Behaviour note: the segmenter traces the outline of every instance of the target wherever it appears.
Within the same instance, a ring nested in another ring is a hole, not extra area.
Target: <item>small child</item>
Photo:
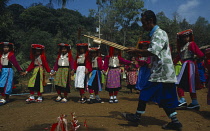
[[[129,64],[131,64],[131,61],[126,60],[121,57],[121,52],[120,50],[113,47],[110,47],[110,51],[108,56],[106,56],[104,63],[104,71],[103,71],[106,75],[106,72],[108,72],[107,74],[106,91],[108,91],[110,96],[109,103],[118,103],[118,101],[117,97],[118,93],[121,88],[121,82],[120,73],[121,75],[120,63],[122,63],[126,65]]]
[[[150,85],[150,81],[149,80],[151,72],[150,71],[150,67],[151,57],[144,57],[140,56],[138,60],[137,58],[138,64],[140,67],[139,71],[138,76],[136,87],[136,89],[140,90],[140,91],[146,88],[146,86],[147,88],[149,83]],[[151,41],[140,41],[138,45],[138,48],[141,49],[145,50],[148,49],[150,42]]]
[[[200,83],[199,79],[195,79],[199,77],[198,74],[198,69],[194,61],[194,55],[196,55],[200,58],[204,56],[204,55],[200,49],[198,47],[194,41],[193,32],[191,29],[190,29],[177,33],[177,44],[178,52],[179,54],[177,58],[175,58],[174,63],[175,65],[180,59],[182,62],[182,68],[178,76],[177,77],[177,81],[178,89],[177,87],[179,99],[179,103],[178,107],[180,108],[187,107],[187,109],[194,109],[199,110],[200,106],[197,100],[196,89],[200,89],[200,87],[199,83]],[[184,92],[189,92],[192,101],[188,106],[184,97]]]
[[[44,68],[49,74],[50,72],[50,67],[48,65],[45,54],[45,49],[44,45],[38,44],[32,44],[31,46],[30,55],[31,63],[23,74],[24,75],[25,75],[32,70],[33,70],[33,72],[32,76],[29,81],[28,86],[29,91],[30,89],[30,95],[28,99],[26,99],[26,102],[30,102],[28,103],[35,102],[42,102],[42,93],[44,90],[43,83],[44,85]],[[35,100],[34,94],[35,90],[37,92],[38,98]]]
[[[5,42],[1,42],[0,45],[0,91],[2,95],[2,97],[4,98],[0,99],[0,105],[3,105],[9,102],[9,97],[12,92],[13,82],[14,70],[13,72],[12,65],[17,69],[17,71],[21,74],[20,70],[21,71],[22,70],[18,63],[14,54],[14,50],[13,48],[14,44],[13,43]]]
[[[92,69],[90,59],[88,53],[88,44],[86,43],[78,43],[77,46],[77,55],[75,61],[75,67],[74,67],[76,72],[75,81],[75,88],[78,89],[79,89],[80,93],[80,100],[78,102],[83,104],[84,102],[85,104],[86,100],[84,93],[85,95],[85,91],[87,88],[87,78],[90,71],[91,73]]]
[[[134,65],[135,64],[129,64],[131,65],[126,65],[125,67],[127,74],[126,72],[127,76],[126,79],[127,77],[127,88],[130,89],[130,93],[132,93],[132,90],[137,88],[134,87],[136,87],[137,77],[137,72],[139,67],[138,64]],[[136,63],[137,63],[136,58],[135,56],[131,56],[130,61]]]
[[[74,70],[73,65],[74,67],[74,61],[72,56],[71,47],[69,44],[61,43],[59,45],[58,43],[59,49],[59,51],[57,59],[52,72],[51,71],[51,75],[54,75],[55,73],[55,78],[54,82],[56,90],[58,95],[55,101],[57,102],[66,103],[67,101],[67,97],[69,92],[70,94],[70,81],[71,75],[74,75]],[[62,99],[61,92],[65,93],[64,94],[64,96]]]
[[[88,82],[88,87],[90,95],[89,99],[87,100],[89,104],[96,103],[100,103],[102,102],[99,96],[99,91],[102,91],[101,78],[101,71],[103,66],[102,64],[102,60],[99,49],[98,47],[91,47],[93,48],[89,48],[89,53],[92,60],[92,72]],[[95,94],[95,99],[94,96],[94,92]]]

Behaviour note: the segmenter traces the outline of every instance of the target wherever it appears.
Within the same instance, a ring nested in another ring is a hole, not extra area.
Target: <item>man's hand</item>
[[[132,47],[128,47],[128,48],[123,51],[125,51],[129,53],[140,53],[140,49],[139,49]]]
[[[132,47],[129,47],[123,51],[126,51],[128,53],[133,53],[137,55],[138,56],[149,57],[147,56],[152,56],[155,54],[153,54],[147,50],[146,49],[142,50],[144,49],[139,49]]]

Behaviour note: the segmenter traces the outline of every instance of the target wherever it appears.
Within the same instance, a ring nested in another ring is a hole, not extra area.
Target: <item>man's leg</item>
[[[182,124],[179,121],[176,116],[177,115],[177,111],[176,113],[175,108],[176,108],[178,104],[178,100],[176,90],[175,84],[171,83],[163,83],[162,94],[162,98],[160,104],[161,108],[162,106],[164,110],[167,115],[171,120],[172,121],[162,127],[163,129],[176,130],[180,130],[182,128]]]
[[[147,102],[142,100],[139,100],[137,110],[135,114],[123,114],[125,118],[129,121],[134,122],[139,122],[141,117],[141,114],[145,113],[146,105]]]
[[[172,130],[178,130],[182,128],[182,125],[179,121],[176,116],[177,115],[177,111],[176,113],[175,108],[163,108],[168,117],[171,119],[171,122],[170,122],[162,127],[163,129]]]

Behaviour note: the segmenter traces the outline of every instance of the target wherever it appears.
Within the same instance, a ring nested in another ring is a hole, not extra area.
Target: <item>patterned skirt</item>
[[[108,88],[117,88],[121,87],[121,83],[120,78],[121,80],[120,76],[121,70],[118,68],[114,69],[110,69],[108,72],[106,86]]]
[[[72,78],[68,76],[70,76],[69,73],[69,68],[58,68],[58,71],[56,73],[54,82],[55,84],[56,89],[58,89],[64,91],[70,92],[70,78]]]
[[[136,85],[137,79],[137,71],[136,70],[134,71],[128,71],[127,74],[127,81],[128,83],[126,84],[131,85]]]
[[[2,68],[2,72],[0,72],[0,92],[4,92],[2,93],[10,95],[12,93],[13,79],[13,74],[14,76],[13,69],[11,68]]]

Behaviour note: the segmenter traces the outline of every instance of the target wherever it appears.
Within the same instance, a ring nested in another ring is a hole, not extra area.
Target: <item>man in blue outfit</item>
[[[178,104],[178,100],[176,91],[175,82],[177,81],[171,56],[168,37],[166,32],[161,29],[160,29],[158,25],[156,25],[156,16],[153,11],[149,10],[148,10],[141,14],[141,20],[144,30],[149,31],[150,31],[149,35],[151,39],[151,42],[148,49],[139,49],[131,47],[126,50],[126,51],[130,53],[130,52],[140,54],[143,56],[151,56],[151,73],[149,81],[152,82],[145,89],[141,90],[140,94],[139,99],[137,110],[135,114],[124,114],[125,118],[129,121],[135,122],[139,122],[140,118],[141,118],[141,114],[145,113],[146,105],[147,101],[152,101],[157,102],[159,106],[163,108],[167,115],[171,120],[172,121],[162,127],[163,129],[178,130],[182,128],[182,124],[178,121],[177,116],[176,118],[177,113],[175,110]]]

